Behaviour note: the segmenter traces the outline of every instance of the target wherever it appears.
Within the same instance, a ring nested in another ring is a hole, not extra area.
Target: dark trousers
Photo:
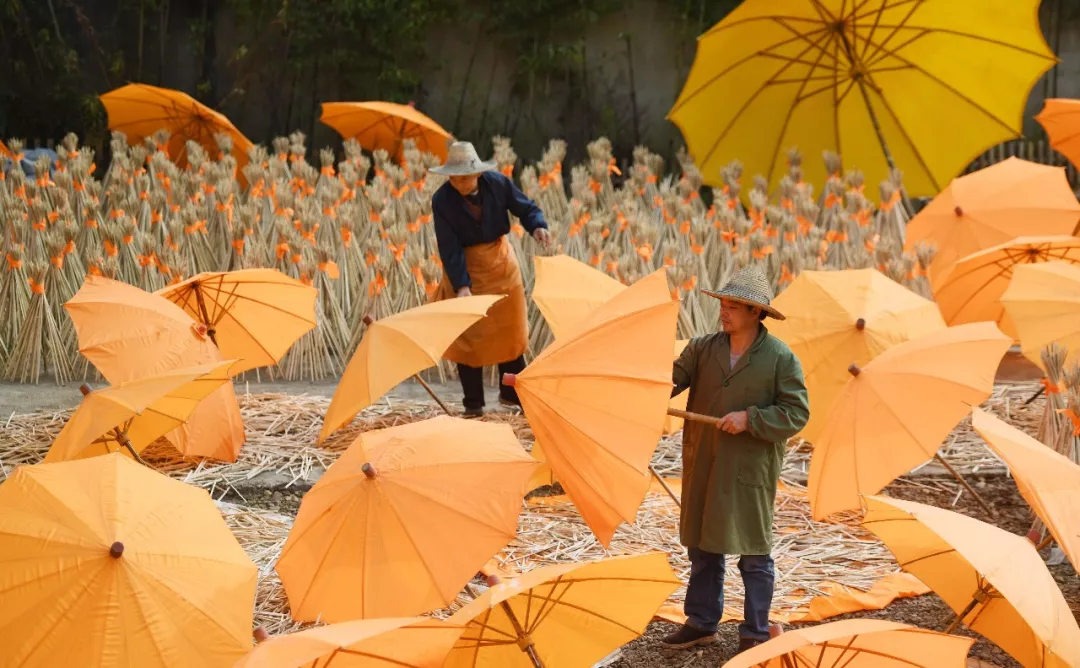
[[[456,364],[464,395],[463,405],[467,409],[482,409],[485,405],[482,368],[468,366],[461,364]],[[525,369],[525,361],[523,356],[514,360],[498,364],[500,398],[515,404],[519,403],[515,389],[502,384],[502,374],[519,374]]]
[[[697,629],[714,633],[724,613],[724,600],[725,555],[706,552],[696,548],[690,548],[691,571],[684,606],[684,612],[688,618],[687,623]],[[768,617],[773,595],[775,578],[774,563],[770,555],[741,555],[738,564],[745,590],[744,607],[744,622],[739,625],[739,636],[762,641],[769,640]]]

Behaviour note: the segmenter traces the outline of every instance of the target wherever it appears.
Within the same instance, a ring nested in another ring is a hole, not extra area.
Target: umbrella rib
[[[937,190],[941,189],[936,179],[915,143],[912,139],[883,93],[879,92],[878,97],[888,113],[895,123],[898,129],[925,173]]]
[[[530,633],[537,628],[554,610],[558,604],[570,589],[574,582],[567,582],[561,593],[558,597],[557,601],[551,601],[547,599],[542,599],[542,603],[540,609],[536,615],[535,622],[529,629]],[[557,591],[558,585],[562,583],[564,576],[560,575],[551,585],[552,592]],[[533,598],[531,589],[529,601],[531,607],[532,598]],[[526,620],[527,627],[529,617],[527,613]],[[547,604],[551,602],[550,606]]]
[[[606,616],[579,605],[556,600],[554,602],[556,606],[563,606],[586,614],[625,630],[635,635],[639,633],[631,628]],[[551,600],[546,597],[540,596],[536,596],[542,600]]]
[[[879,42],[873,42],[869,36],[865,38],[868,45],[864,48],[860,64],[865,67],[868,63],[873,62],[878,53],[886,49],[888,44],[896,35],[901,30],[907,27],[907,23],[919,8],[924,4],[925,0],[914,0],[911,7],[908,12],[901,20],[899,24],[891,25],[886,25],[878,24],[879,27],[888,28],[892,30]],[[871,45],[874,46],[874,51],[870,52],[869,56],[865,55]],[[885,11],[883,6],[881,11]]]
[[[314,325],[318,323],[313,321],[270,303],[244,295],[235,294],[235,301],[246,301],[278,312],[291,317],[302,322]],[[223,311],[227,312],[227,308]],[[224,318],[224,314],[220,317]]]
[[[954,29],[936,28],[919,28],[926,32],[923,34],[934,33],[941,33],[970,39],[990,44],[1007,48],[1030,55],[1049,60],[1045,54],[1001,40],[986,37]],[[881,27],[895,27],[890,25],[884,25]]]
[[[870,40],[880,25],[881,19],[886,9],[890,9],[896,7],[897,5],[890,6],[886,0],[882,0],[876,9],[872,10],[867,14],[861,15],[857,12],[868,4],[869,0],[864,0],[861,3],[853,7],[850,17],[853,29],[852,33],[856,40],[858,39],[857,29],[859,26],[859,19],[868,17],[872,15],[874,17],[869,34],[865,41],[862,51],[859,55],[860,61],[865,61],[866,52],[869,47]],[[907,2],[911,0],[901,0]]]

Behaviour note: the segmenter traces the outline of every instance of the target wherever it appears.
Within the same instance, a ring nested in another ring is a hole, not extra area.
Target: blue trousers
[[[697,629],[714,633],[723,615],[724,604],[725,555],[712,553],[695,548],[689,548],[688,552],[691,563],[691,569],[684,607],[684,612],[690,625]],[[768,617],[774,591],[775,576],[774,563],[770,555],[741,555],[738,564],[745,588],[744,621],[739,627],[739,636],[762,641],[769,640]]]

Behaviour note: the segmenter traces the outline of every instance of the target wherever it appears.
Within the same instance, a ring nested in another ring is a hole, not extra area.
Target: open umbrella
[[[957,178],[913,218],[906,228],[905,247],[910,250],[921,242],[933,244],[937,249],[930,267],[930,278],[933,283],[960,259],[976,252],[1004,244],[1019,236],[1073,235],[1080,220],[1080,205],[1069,184],[1063,168],[1041,165],[1014,157],[984,169]]]
[[[485,316],[489,308],[503,296],[476,296],[439,301],[410,309],[377,321],[364,317],[368,328],[339,381],[319,435],[321,441],[407,378],[414,376],[443,407],[449,415],[449,410],[417,374],[424,369],[437,365],[444,352],[470,326]]]
[[[869,497],[863,526],[875,534],[891,551],[902,569],[914,575],[932,589],[958,616],[947,633],[961,623],[991,640],[1023,665],[1045,668],[1063,668],[1080,665],[1080,629],[1054,579],[1029,541],[984,522],[950,511],[917,503],[882,497]]]
[[[1010,322],[1014,326],[1024,356],[1038,366],[1042,366],[1041,354],[1044,347],[1055,342],[1064,345],[1071,355],[1080,345],[1080,267],[1073,263],[1053,261],[1039,264],[1024,264],[1015,266],[1007,289],[1001,296],[1000,301]]]
[[[526,484],[537,465],[519,444],[510,426],[441,416],[433,419],[362,434],[304,497],[295,522],[276,567],[290,602],[292,617],[299,621],[329,621],[419,614],[448,605],[487,561],[514,538]]]
[[[232,360],[224,362],[213,362],[194,367],[166,372],[95,391],[84,383],[80,388],[84,396],[82,403],[54,441],[44,459],[45,463],[90,457],[116,452],[122,448],[136,459],[140,459],[138,453],[156,440],[184,423],[201,401],[224,384],[230,382],[229,370]]]
[[[392,158],[400,160],[402,153],[402,144],[405,139],[413,139],[420,151],[434,154],[443,160],[447,157],[448,143],[452,138],[451,134],[430,118],[417,110],[412,104],[406,105],[384,102],[372,101],[368,102],[333,102],[323,103],[320,121],[336,130],[344,139],[355,138],[367,151],[386,150]]]
[[[312,628],[302,631],[274,637],[262,642],[237,663],[234,668],[406,668],[441,668],[449,651],[462,634],[464,626],[426,618],[388,618],[345,622]]]
[[[535,256],[535,280],[531,295],[556,339],[568,336],[596,309],[628,287],[585,263],[566,255]],[[683,419],[669,415],[665,420],[664,433],[673,435],[683,427]],[[684,392],[670,400],[670,407],[680,411],[686,410],[689,393]],[[676,361],[688,343],[687,339],[676,341],[673,352]]]
[[[74,296],[64,306],[75,327],[80,351],[111,384],[115,385],[205,363],[220,362],[225,359],[207,336],[205,330],[180,308],[162,297],[121,282],[102,277],[89,276]],[[185,424],[165,436],[185,456],[212,457],[226,461],[235,461],[246,437],[232,383],[225,383],[194,410]]]
[[[851,619],[808,627],[801,627],[787,631],[763,644],[740,653],[725,664],[724,668],[963,668],[973,639],[939,633],[896,622],[871,619]]]
[[[973,411],[972,425],[987,444],[1007,465],[1021,494],[1048,529],[1075,567],[1080,563],[1080,466],[1039,441],[988,413],[977,408]]]
[[[254,145],[224,115],[198,102],[183,92],[142,84],[129,84],[99,96],[108,114],[108,129],[124,133],[130,143],[140,142],[161,130],[170,132],[169,146],[161,148],[181,167],[188,165],[186,142],[193,141],[201,145],[213,159],[221,153],[215,137],[220,134],[229,135],[233,144],[232,153],[241,169],[248,161],[248,152]]]
[[[561,564],[537,569],[504,582],[495,577],[489,579],[491,587],[451,617],[450,622],[465,625],[466,629],[444,664],[446,668],[588,668],[618,647],[641,635],[660,606],[682,583],[675,577],[664,553],[611,558],[584,564]]]
[[[670,295],[665,271],[661,270],[642,279],[603,304],[566,337],[556,339],[521,374],[504,376],[503,383],[514,386],[527,417],[550,467],[601,544],[608,544],[621,521],[632,523],[649,486],[648,472],[652,454],[660,437],[672,389],[672,355],[679,304]]]
[[[96,666],[104,668],[174,668],[178,666],[230,667],[251,648],[251,625],[258,571],[227,527],[206,491],[172,479],[116,454],[73,461],[20,467],[0,486],[0,635],[4,640],[3,665],[27,667]]]
[[[933,195],[988,147],[1021,135],[1023,111],[1030,89],[1056,61],[1041,33],[1037,16],[1038,0],[996,0],[991,7],[969,1],[949,3],[947,11],[936,3],[883,0],[746,0],[698,39],[695,61],[669,117],[679,127],[707,183],[718,186],[720,169],[736,158],[743,161],[745,174],[763,174],[774,187],[787,172],[785,152],[796,145],[804,155],[819,156],[825,151],[840,152],[849,164],[859,165],[871,185],[887,180],[895,167],[901,170],[911,195]],[[819,160],[803,164],[808,182],[821,183],[827,177]]]
[[[851,365],[851,379],[836,400],[813,451],[808,483],[808,493],[814,519],[821,519],[835,512],[861,508],[860,495],[875,494],[896,478],[931,458],[944,461],[936,454],[944,439],[969,412],[992,394],[996,369],[1012,342],[992,323],[976,323],[935,331],[889,349],[863,367]]]
[[[769,331],[789,346],[802,363],[810,404],[810,419],[800,436],[815,443],[835,401],[850,378],[848,371],[851,364],[864,365],[893,346],[946,327],[937,306],[873,269],[850,269],[839,271],[803,271],[775,300],[774,306],[786,316],[786,320],[769,322]]]
[[[274,365],[283,357],[293,343],[316,326],[315,305],[317,290],[274,269],[257,268],[225,272],[203,272],[184,281],[164,288],[156,293],[178,305],[197,322],[206,326],[209,338],[216,344],[223,355],[240,360],[233,370],[234,375],[258,367]]]
[[[1066,157],[1075,165],[1080,165],[1080,100],[1070,99],[1045,99],[1043,108],[1035,118],[1046,132],[1049,137],[1052,148]]]
[[[1022,265],[1055,262],[1080,263],[1080,238],[1072,236],[1055,236],[1051,237],[1021,237],[992,248],[978,252],[961,259],[949,270],[940,275],[934,286],[934,296],[947,323],[953,325],[984,321],[997,322],[1003,331],[1015,339],[1017,335],[1016,326],[1003,307],[1000,299],[1007,289],[1015,267]]]

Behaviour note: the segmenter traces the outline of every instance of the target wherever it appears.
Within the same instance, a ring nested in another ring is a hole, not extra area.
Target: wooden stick
[[[722,420],[723,419],[671,408],[666,411],[669,416],[678,417],[683,419],[689,421],[712,425],[718,428],[722,425]]]
[[[500,606],[507,616],[513,627],[517,636],[518,645],[527,655],[533,664],[535,668],[545,668],[544,664],[537,653],[533,641],[529,635],[524,629],[517,618],[512,609],[506,601],[501,601]],[[500,583],[500,578],[496,575],[489,575],[487,579],[490,588]],[[466,584],[466,589],[474,600],[479,599],[479,595],[470,584]],[[521,647],[523,641],[527,641],[524,647]]]
[[[443,411],[449,416],[454,416],[455,412],[450,409],[433,390],[427,382],[423,380],[419,374],[414,374],[413,377],[427,392],[438,404]]]
[[[974,489],[969,484],[940,454],[936,452],[934,458],[963,486],[975,499],[986,512],[995,517],[996,513]]]
[[[152,468],[135,450],[131,444],[124,430],[121,427],[117,426],[112,429],[115,439],[122,447],[126,448],[136,461],[145,466]],[[88,384],[84,383],[79,388],[83,396],[90,396],[92,389]]]
[[[681,508],[680,500],[664,479],[662,478],[654,467],[650,464],[649,471],[660,484],[677,506]]]
[[[960,614],[959,613],[943,633],[950,634],[957,629],[967,615],[973,611],[975,607],[979,605],[985,598],[985,593],[981,588],[974,593],[972,600]]]
[[[192,287],[195,292],[197,303],[201,312],[204,323],[207,328],[207,334],[216,347],[220,347],[216,340],[216,331],[212,322],[211,323],[201,290],[198,282],[194,282]]]

